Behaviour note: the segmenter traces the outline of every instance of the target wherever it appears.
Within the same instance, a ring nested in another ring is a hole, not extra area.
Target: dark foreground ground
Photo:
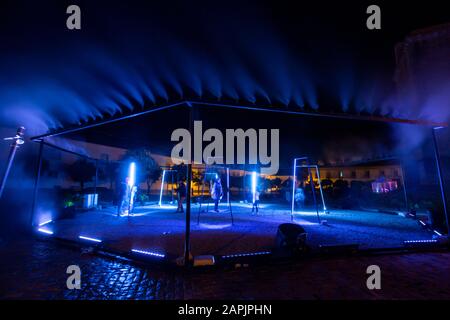
[[[3,243],[0,248],[0,299],[250,299],[450,299],[450,253],[428,253],[366,257],[339,258],[319,260],[311,260],[289,264],[273,266],[258,266],[228,270],[188,273],[159,271],[92,255],[78,250],[58,246],[50,242],[25,241],[18,243]],[[366,288],[366,267],[373,264],[380,266],[382,275],[382,289],[371,291]],[[82,272],[82,288],[78,290],[67,290],[66,285],[66,267],[73,264],[79,265]]]

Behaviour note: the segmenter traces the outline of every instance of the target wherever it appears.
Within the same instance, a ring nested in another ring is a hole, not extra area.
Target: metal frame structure
[[[296,177],[297,172],[297,168],[304,168],[308,169],[309,180],[311,186],[313,199],[316,210],[317,216],[319,223],[321,222],[315,191],[314,183],[311,171],[311,169],[315,169],[317,175],[321,197],[324,212],[327,210],[326,207],[323,194],[319,169],[317,165],[301,165],[303,164],[298,165],[297,162],[303,160],[307,160],[307,157],[301,157],[299,158],[294,158],[293,167],[292,193],[291,200],[291,221],[295,220],[294,219],[294,213],[295,213],[294,209],[295,199],[295,190],[297,178]]]
[[[441,161],[440,152],[437,140],[436,133],[437,130],[442,129],[442,127],[436,127],[432,128],[432,134],[435,156],[436,164],[439,182],[442,201],[447,229],[447,236],[450,235],[450,226],[449,221],[448,210],[447,205],[448,205],[446,193],[444,179],[443,180],[442,166]]]
[[[58,150],[62,152],[68,153],[95,163],[94,187],[94,193],[96,193],[98,182],[98,166],[100,161],[106,161],[106,160],[89,157],[89,156],[70,150],[64,148],[51,143],[47,142],[43,139],[33,141],[39,143],[38,160],[35,170],[35,179],[33,187],[33,191],[31,211],[30,218],[30,226],[34,227],[34,223],[35,213],[37,208],[37,204],[38,192],[40,182],[42,166],[44,149],[45,146]]]
[[[173,173],[177,173],[177,170],[171,169],[163,169],[163,173],[162,175],[160,193],[159,200],[158,204],[161,208],[162,204],[162,199],[164,188],[164,186],[165,176],[167,172],[171,173],[171,185],[172,185],[171,189],[172,203],[173,201],[173,182],[174,184]],[[167,182],[166,185],[168,185]]]
[[[13,137],[9,137],[2,139],[5,141],[13,141],[10,146],[10,150],[6,167],[0,182],[0,198],[2,197],[4,189],[5,189],[6,183],[8,177],[14,160],[17,149],[25,142],[23,138],[25,130],[25,128],[23,127],[19,127],[15,136]]]
[[[193,133],[193,123],[197,115],[196,110],[199,107],[219,107],[243,110],[250,110],[262,112],[271,112],[304,116],[331,118],[347,119],[378,122],[412,124],[432,127],[432,131],[436,161],[439,177],[439,181],[447,224],[449,220],[443,180],[441,172],[440,157],[434,130],[449,126],[444,122],[435,122],[423,120],[415,120],[365,115],[358,115],[330,113],[325,113],[301,111],[285,107],[274,107],[250,105],[237,105],[221,103],[213,103],[198,101],[183,100],[175,103],[161,106],[130,114],[120,116],[110,119],[61,129],[53,130],[47,133],[32,137],[31,140],[41,144],[40,149],[33,194],[33,204],[31,216],[32,222],[34,216],[41,172],[43,147],[46,143],[45,138],[52,137],[75,132],[102,125],[116,122],[163,110],[181,106],[186,106],[190,109],[189,124],[189,131],[191,135],[191,145],[193,145],[194,134]],[[186,266],[190,265],[191,256],[190,251],[191,192],[192,166],[192,152],[191,158],[187,166],[187,190],[185,246],[184,262]]]
[[[230,198],[230,170],[227,166],[221,165],[211,164],[213,165],[207,164],[205,164],[205,172],[204,174],[201,195],[201,199],[199,208],[197,216],[197,225],[199,224],[200,218],[200,214],[205,211],[202,211],[202,206],[204,198],[204,186],[206,185],[207,181],[207,175],[212,173],[213,172],[208,172],[208,168],[214,167],[217,168],[225,169],[226,170],[227,196],[227,202],[230,214],[231,220],[232,225],[234,225],[234,220]],[[207,205],[206,212],[209,212],[209,206],[210,202],[209,201],[205,204]],[[209,158],[208,157],[207,162],[209,162]]]

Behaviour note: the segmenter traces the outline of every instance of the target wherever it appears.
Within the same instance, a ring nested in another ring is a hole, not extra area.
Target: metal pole
[[[94,202],[97,207],[98,204],[97,186],[98,184],[98,160],[95,160],[95,172],[94,189]]]
[[[294,205],[295,198],[294,196],[295,192],[296,176],[296,163],[297,159],[294,159],[294,163],[292,185],[291,205],[291,221],[293,221]]]
[[[7,165],[4,172],[1,182],[0,191],[0,198],[1,198],[5,188],[7,179],[15,156],[16,151],[18,146],[14,143],[11,146],[8,158]]]
[[[435,130],[437,130],[438,129],[434,128],[432,130],[433,143],[435,155],[437,169],[438,177],[440,188],[443,205],[444,212],[446,221],[447,230],[447,234],[449,234],[450,230],[449,225],[449,220],[447,208],[447,200],[442,172],[439,149],[436,136]]]
[[[8,177],[13,163],[17,148],[22,144],[24,143],[23,137],[25,129],[24,127],[19,127],[17,131],[16,136],[3,139],[6,140],[13,140],[13,141],[10,147],[10,150],[6,167],[1,181],[0,188],[0,198],[1,198],[5,188],[7,179]]]
[[[44,142],[42,139],[40,142],[38,158],[38,162],[36,168],[36,172],[33,192],[32,205],[32,209],[30,219],[30,224],[33,228],[34,224],[34,219],[37,207],[37,201],[38,191],[41,173],[43,154],[44,146]]]
[[[226,168],[227,176],[227,197],[228,207],[229,207],[232,224],[233,226],[234,224],[234,219],[232,211],[232,208],[230,200],[230,171],[228,167]]]
[[[317,175],[319,186],[321,197],[323,206],[324,214],[327,209],[326,208],[326,207],[324,199],[322,187],[321,182],[320,171],[317,165],[315,167]]]
[[[229,205],[230,203],[230,175],[229,177],[230,171],[229,173],[229,168],[226,168],[227,176],[227,201]]]
[[[186,208],[186,212],[185,241],[184,260],[184,264],[186,267],[189,266],[190,260],[190,239],[191,207],[191,189],[192,167],[192,163],[193,155],[192,157],[194,141],[193,132],[193,124],[194,116],[193,114],[194,110],[192,105],[190,105],[189,125],[190,139],[191,143],[190,144],[190,158],[187,167],[187,185]]]
[[[310,182],[312,193],[314,203],[316,210],[318,221],[320,225],[321,221],[318,208],[317,201],[315,193],[315,189],[314,184],[312,173],[310,167],[308,167],[308,170]]]
[[[174,171],[173,173],[172,169],[170,169],[171,175],[171,202],[173,205],[174,199],[174,185],[173,187],[174,181]]]
[[[159,205],[161,208],[162,204],[162,200],[164,184],[166,170],[163,170],[163,174],[162,175],[160,191],[159,201]]]
[[[409,206],[407,194],[407,190],[405,174],[404,172],[403,165],[401,165],[401,170],[403,186],[404,197],[405,203],[405,208],[407,214],[409,211]]]

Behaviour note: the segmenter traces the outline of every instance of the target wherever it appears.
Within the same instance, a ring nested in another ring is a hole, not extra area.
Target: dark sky
[[[363,113],[388,115],[396,105],[381,108],[394,89],[392,80],[395,65],[394,46],[413,30],[450,21],[450,17],[444,1],[175,1],[39,1],[7,0],[0,3],[0,35],[2,46],[0,53],[0,125],[7,126],[27,125],[29,134],[40,134],[54,128],[100,120],[187,98],[295,108],[309,111]],[[277,119],[289,137],[296,132],[303,137],[308,132],[318,131],[331,132],[334,137],[373,136],[383,131],[390,138],[391,130],[380,130],[379,126],[356,123],[314,123],[305,119],[300,133],[297,121]],[[237,119],[252,119],[255,124],[268,127],[267,121],[273,119],[265,114],[237,116],[231,112],[209,114],[209,118],[231,123]],[[156,142],[167,138],[166,129],[179,124],[172,119],[183,117],[163,114],[154,122],[152,134]],[[77,3],[82,9],[82,31],[66,30],[66,6]],[[373,31],[366,28],[366,6],[375,3],[381,7],[382,29]],[[114,132],[120,137],[130,133],[129,128]],[[135,125],[135,135],[142,137],[147,133],[138,131]],[[245,125],[236,120],[236,127]]]

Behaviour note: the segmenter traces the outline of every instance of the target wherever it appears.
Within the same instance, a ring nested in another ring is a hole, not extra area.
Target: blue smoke
[[[16,11],[39,17],[40,28],[28,28],[22,33],[5,38],[4,45],[10,49],[1,53],[0,68],[0,112],[2,125],[26,125],[29,134],[37,134],[69,124],[80,124],[147,108],[171,101],[187,99],[240,102],[261,105],[297,108],[301,110],[320,111],[363,112],[402,117],[436,118],[447,116],[447,112],[436,113],[436,105],[448,100],[446,95],[437,95],[425,100],[419,109],[412,109],[407,97],[393,97],[389,75],[376,74],[371,67],[363,70],[354,62],[355,53],[349,48],[337,47],[327,37],[318,41],[325,44],[321,47],[313,47],[303,33],[293,38],[282,34],[271,21],[270,13],[256,6],[225,6],[177,4],[169,9],[157,4],[150,5],[144,10],[138,6],[120,4],[96,6],[83,2],[83,28],[79,33],[57,28],[62,22],[44,19],[47,9],[27,4]],[[1,32],[11,33],[23,21],[11,22]]]

